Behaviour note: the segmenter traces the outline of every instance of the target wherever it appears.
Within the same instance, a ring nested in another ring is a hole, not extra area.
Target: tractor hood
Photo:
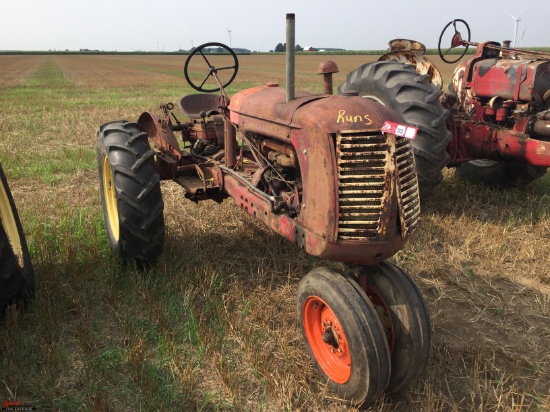
[[[283,138],[289,138],[291,129],[303,129],[328,133],[334,133],[345,130],[353,130],[376,131],[380,129],[385,121],[403,122],[397,114],[378,103],[358,96],[340,96],[326,95],[297,91],[295,99],[286,104],[286,90],[280,87],[267,85],[244,90],[234,95],[229,106],[231,119],[234,123],[238,124],[240,130],[273,135]]]

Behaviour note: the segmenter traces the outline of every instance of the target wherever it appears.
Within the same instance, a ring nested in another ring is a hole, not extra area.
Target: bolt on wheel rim
[[[112,174],[111,168],[108,157],[105,155],[103,158],[103,176],[102,174],[104,196],[106,209],[108,217],[108,223],[113,237],[118,241],[119,237],[119,223],[117,202],[116,195],[116,191]]]
[[[303,325],[305,332],[306,338],[316,360],[324,372],[330,379],[339,384],[342,384],[348,381],[351,375],[351,358],[347,340],[344,331],[340,322],[334,313],[330,308],[321,298],[314,296],[310,296],[304,303],[302,311],[303,317]]]
[[[17,225],[6,189],[3,184],[0,184],[0,220],[6,234],[9,242],[21,268],[24,266],[23,249]]]

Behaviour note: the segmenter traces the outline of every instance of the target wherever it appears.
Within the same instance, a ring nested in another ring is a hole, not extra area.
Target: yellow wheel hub
[[[119,223],[118,210],[115,186],[110,164],[108,157],[104,154],[103,159],[102,175],[104,196],[109,225],[112,235],[117,242],[119,239]]]
[[[23,249],[17,225],[10,202],[7,191],[2,183],[0,186],[0,216],[3,228],[6,233],[12,249],[18,260],[19,265],[22,269],[24,265],[23,253]]]

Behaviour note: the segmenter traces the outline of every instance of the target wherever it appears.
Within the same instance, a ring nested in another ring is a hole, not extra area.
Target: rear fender
[[[390,60],[412,65],[414,66],[419,74],[427,74],[430,78],[432,83],[436,85],[440,88],[442,88],[442,77],[440,72],[437,68],[434,63],[430,61],[427,57],[413,50],[399,50],[387,53],[379,58],[380,61],[385,61]]]
[[[138,119],[138,123],[147,134],[152,141],[155,147],[156,165],[162,179],[170,179],[175,177],[178,172],[178,165],[181,161],[183,156],[175,136],[168,123],[156,115],[145,111]]]

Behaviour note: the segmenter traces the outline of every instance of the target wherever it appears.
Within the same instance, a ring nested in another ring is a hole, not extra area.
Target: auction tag
[[[418,130],[418,128],[410,126],[405,125],[401,125],[393,122],[385,121],[381,129],[382,133],[390,133],[400,137],[404,137],[408,139],[415,140]]]

